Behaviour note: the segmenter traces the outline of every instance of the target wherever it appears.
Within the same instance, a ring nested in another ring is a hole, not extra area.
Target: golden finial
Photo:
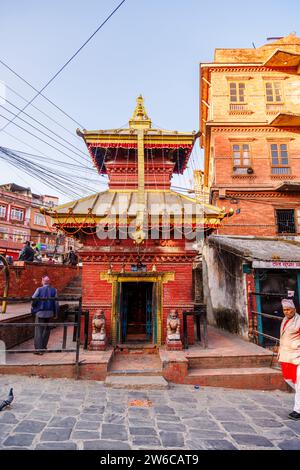
[[[139,128],[150,128],[151,126],[151,120],[148,116],[144,105],[144,100],[142,96],[143,95],[139,95],[135,102],[137,103],[133,113],[132,117],[129,121],[129,126],[136,129]]]

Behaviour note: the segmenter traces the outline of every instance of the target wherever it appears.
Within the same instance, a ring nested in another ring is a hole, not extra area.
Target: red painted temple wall
[[[106,162],[106,168],[109,179],[109,189],[137,189],[138,185],[138,175],[136,162],[137,156],[136,159],[131,161],[125,161],[120,158],[111,162]],[[171,162],[165,157],[155,158],[147,157],[147,152],[145,155],[145,189],[170,189],[170,184],[175,162]]]
[[[85,246],[80,253],[83,260],[82,277],[83,293],[83,308],[89,310],[90,314],[90,328],[89,335],[91,338],[91,332],[92,318],[96,309],[100,309],[104,310],[106,318],[106,328],[109,341],[111,341],[111,320],[112,298],[112,284],[105,280],[101,280],[101,273],[107,273],[111,263],[113,272],[120,272],[123,266],[123,261],[118,260],[114,262],[115,257],[126,259],[124,262],[125,274],[130,272],[130,265],[136,262],[136,247],[131,240],[126,240],[116,244],[113,251],[109,253],[104,253],[100,251],[101,247],[109,244],[105,241],[98,240],[93,237],[88,237],[85,242]],[[163,284],[162,342],[164,343],[166,338],[166,327],[167,317],[171,309],[177,309],[181,320],[181,335],[183,335],[182,311],[191,309],[193,305],[192,278],[192,260],[196,253],[189,251],[189,258],[181,258],[187,256],[187,252],[184,249],[184,240],[173,242],[173,244],[177,245],[178,251],[167,252],[165,247],[155,245],[154,241],[147,242],[151,247],[151,253],[145,254],[149,257],[156,259],[149,262],[142,259],[143,264],[147,264],[147,273],[151,272],[154,263],[156,267],[156,272],[174,272],[174,281],[169,281]],[[190,345],[194,342],[194,331],[191,317],[188,317],[188,336]],[[131,247],[130,251],[125,254],[124,249]],[[172,244],[172,241],[163,241],[162,243]],[[146,249],[150,250],[149,245]],[[103,260],[104,255],[107,259]],[[144,249],[142,252],[145,255]]]

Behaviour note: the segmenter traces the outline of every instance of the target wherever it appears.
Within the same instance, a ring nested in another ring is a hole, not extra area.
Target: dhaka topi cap
[[[283,308],[294,308],[295,310],[295,305],[292,299],[283,299],[281,302]]]

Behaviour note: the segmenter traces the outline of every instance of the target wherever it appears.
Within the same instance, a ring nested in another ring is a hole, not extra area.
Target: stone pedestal
[[[182,350],[183,349],[182,340],[181,342],[180,338],[167,338],[166,344],[167,350],[174,351],[178,350]]]
[[[106,339],[100,340],[94,340],[94,339],[90,342],[89,346],[89,350],[96,351],[105,351],[107,347],[107,343]]]

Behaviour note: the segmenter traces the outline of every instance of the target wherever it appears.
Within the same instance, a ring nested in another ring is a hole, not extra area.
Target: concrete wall
[[[209,324],[210,324],[240,335],[248,339],[247,299],[245,276],[242,271],[242,259],[232,254],[219,249],[207,241],[205,242],[203,250],[203,274],[204,298],[207,305],[208,319]]]

